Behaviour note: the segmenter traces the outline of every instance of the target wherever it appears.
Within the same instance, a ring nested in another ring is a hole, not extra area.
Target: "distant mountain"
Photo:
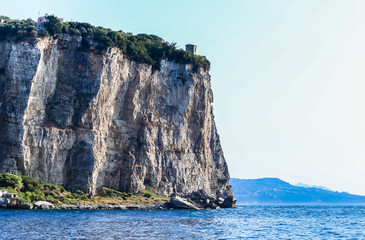
[[[317,185],[310,185],[302,183],[296,183],[298,184],[293,185],[298,187],[313,188],[317,188],[329,191],[334,191],[326,187]]]
[[[295,186],[288,183],[277,178],[246,179],[241,179],[231,178],[230,183],[234,192],[234,195],[237,199],[237,203],[246,204],[365,204],[365,196],[355,195],[343,192],[337,192],[307,185],[303,186]]]

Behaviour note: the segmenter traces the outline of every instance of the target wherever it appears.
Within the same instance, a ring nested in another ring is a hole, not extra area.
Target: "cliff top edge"
[[[53,15],[48,15],[38,18],[37,23],[29,18],[25,20],[21,20],[11,19],[4,16],[0,16],[0,40],[5,40],[10,39],[19,42],[38,38],[51,37],[57,39],[62,37],[62,34],[68,34],[82,37],[81,44],[83,50],[87,50],[90,46],[90,40],[96,41],[98,48],[102,50],[111,47],[117,47],[122,50],[127,57],[132,60],[139,63],[144,63],[152,65],[153,69],[160,69],[161,60],[165,59],[179,63],[186,64],[192,64],[195,69],[202,68],[208,72],[210,68],[210,61],[204,56],[196,55],[194,51],[184,50],[176,47],[176,43],[170,43],[158,36],[151,34],[147,34],[143,33],[135,35],[125,32],[121,30],[117,31],[108,28],[100,27],[96,27],[88,23],[77,22],[69,21],[65,22],[60,18]]]

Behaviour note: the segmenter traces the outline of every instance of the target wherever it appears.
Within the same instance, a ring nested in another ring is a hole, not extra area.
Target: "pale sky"
[[[182,47],[187,43],[198,44],[198,54],[207,56],[212,63],[211,72],[214,97],[214,113],[224,152],[232,177],[245,178],[277,177],[294,184],[300,182],[312,185],[322,185],[335,190],[365,195],[365,28],[365,1],[358,0],[247,0],[195,0],[173,1],[169,0],[99,1],[88,0],[38,1],[1,0],[0,14],[19,19],[30,18],[36,19],[38,12],[53,14],[66,20],[73,20],[135,33],[148,33],[158,35],[170,42],[175,42]]]

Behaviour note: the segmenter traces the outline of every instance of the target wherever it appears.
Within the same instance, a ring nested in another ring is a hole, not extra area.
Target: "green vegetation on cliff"
[[[69,34],[82,36],[82,44],[84,49],[88,49],[88,39],[92,39],[99,43],[99,48],[118,47],[123,51],[127,57],[139,63],[146,63],[152,65],[154,69],[159,69],[161,60],[166,59],[184,64],[193,64],[196,68],[201,67],[205,70],[210,70],[210,63],[205,56],[201,56],[197,55],[193,56],[188,52],[177,48],[175,43],[168,43],[156,35],[142,34],[135,35],[121,31],[114,31],[110,29],[101,27],[96,27],[88,23],[72,22],[66,22],[62,24],[57,17],[50,15],[44,24],[42,29],[37,30],[36,24],[32,19],[22,20],[12,20],[6,17],[0,16],[0,19],[4,19],[4,23],[0,25],[0,39],[9,38],[13,38],[18,41],[28,38],[51,36],[59,38],[61,34]]]
[[[3,39],[7,37],[11,37],[16,39],[18,41],[22,40],[28,37],[29,38],[33,38],[38,36],[38,34],[35,23],[32,19],[22,20],[12,20],[7,17],[1,16],[0,15],[0,19],[4,20],[4,23],[0,24],[0,39]]]
[[[135,204],[162,203],[168,201],[168,198],[157,194],[149,190],[142,191],[138,194],[132,195],[134,194],[120,192],[109,188],[103,187],[100,196],[87,196],[84,192],[77,190],[72,192],[68,191],[63,187],[58,185],[45,183],[28,176],[23,176],[6,173],[0,173],[0,189],[6,189],[12,193],[18,193],[20,202],[23,203],[33,203],[39,201],[47,201],[57,205],[62,204],[114,204],[112,203],[126,205]]]

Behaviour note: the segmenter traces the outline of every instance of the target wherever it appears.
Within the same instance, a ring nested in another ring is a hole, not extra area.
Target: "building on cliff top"
[[[191,54],[191,56],[195,56],[197,53],[197,46],[192,44],[186,44],[186,51],[189,51]]]
[[[40,30],[44,29],[44,26],[43,26],[46,21],[47,23],[47,19],[48,15],[47,13],[45,16],[38,17],[38,18],[36,26],[37,29]]]
[[[48,21],[47,19],[48,15],[49,14],[45,14],[45,16],[38,17],[37,23],[36,26],[37,30],[43,30],[44,28],[44,23]],[[63,18],[58,18],[62,24],[63,24]]]

